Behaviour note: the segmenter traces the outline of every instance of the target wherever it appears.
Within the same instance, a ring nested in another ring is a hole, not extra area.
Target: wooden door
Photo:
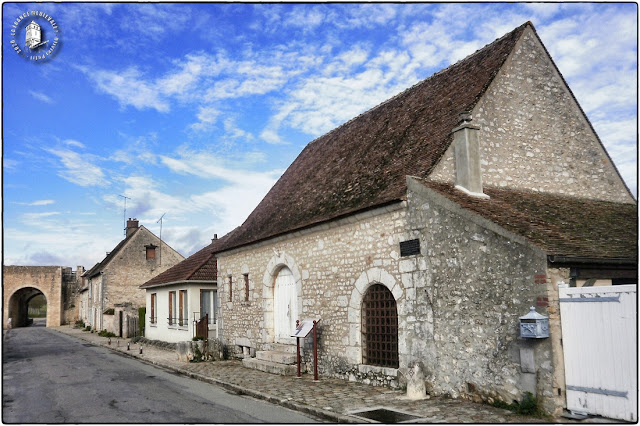
[[[285,343],[295,343],[295,339],[290,337],[295,331],[295,325],[298,317],[296,284],[291,270],[284,266],[279,272],[276,278],[274,288],[274,330],[276,342]]]

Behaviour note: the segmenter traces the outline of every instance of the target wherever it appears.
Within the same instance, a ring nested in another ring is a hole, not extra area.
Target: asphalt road
[[[239,396],[219,387],[188,378],[77,340],[48,330],[42,326],[5,330],[3,345],[2,419],[4,423],[262,423],[310,423],[318,420],[288,409],[244,396]]]

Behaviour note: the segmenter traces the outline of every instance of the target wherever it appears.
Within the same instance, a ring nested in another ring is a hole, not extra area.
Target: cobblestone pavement
[[[104,346],[149,363],[201,380],[220,385],[232,391],[265,400],[320,417],[331,422],[367,423],[366,420],[354,413],[369,409],[384,408],[418,416],[410,422],[428,423],[542,423],[545,419],[517,415],[509,411],[482,404],[461,400],[438,397],[417,401],[407,401],[401,391],[320,377],[316,383],[313,379],[313,375],[305,374],[300,378],[276,375],[245,368],[239,360],[192,363],[178,361],[176,352],[145,345],[140,355],[140,345],[132,343],[127,351],[128,339],[111,338],[111,346],[106,338],[68,326],[50,328],[59,332],[82,339],[99,346]]]

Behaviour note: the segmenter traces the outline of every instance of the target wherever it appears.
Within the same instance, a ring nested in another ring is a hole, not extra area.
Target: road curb
[[[159,362],[145,359],[134,354],[123,351],[102,343],[97,343],[85,338],[81,335],[73,335],[51,328],[53,330],[59,333],[73,338],[77,338],[97,347],[103,347],[119,354],[138,360],[147,364],[160,367],[203,382],[217,385],[241,395],[245,395],[272,403],[296,411],[301,412],[336,423],[361,423],[361,421],[352,417],[327,410],[307,405],[294,402],[274,396],[249,389],[211,377],[192,372]]]

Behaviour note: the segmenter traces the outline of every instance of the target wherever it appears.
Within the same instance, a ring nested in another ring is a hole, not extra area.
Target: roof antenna
[[[160,241],[159,260],[159,266],[163,265],[162,264],[161,262],[162,244],[162,225],[163,217],[165,216],[166,212],[165,212],[156,223],[160,222]]]
[[[127,199],[131,200],[132,199],[123,195],[118,195],[118,196],[123,198],[124,200],[123,220],[123,227],[125,237],[126,235],[126,228],[127,230],[126,223],[126,201]]]

